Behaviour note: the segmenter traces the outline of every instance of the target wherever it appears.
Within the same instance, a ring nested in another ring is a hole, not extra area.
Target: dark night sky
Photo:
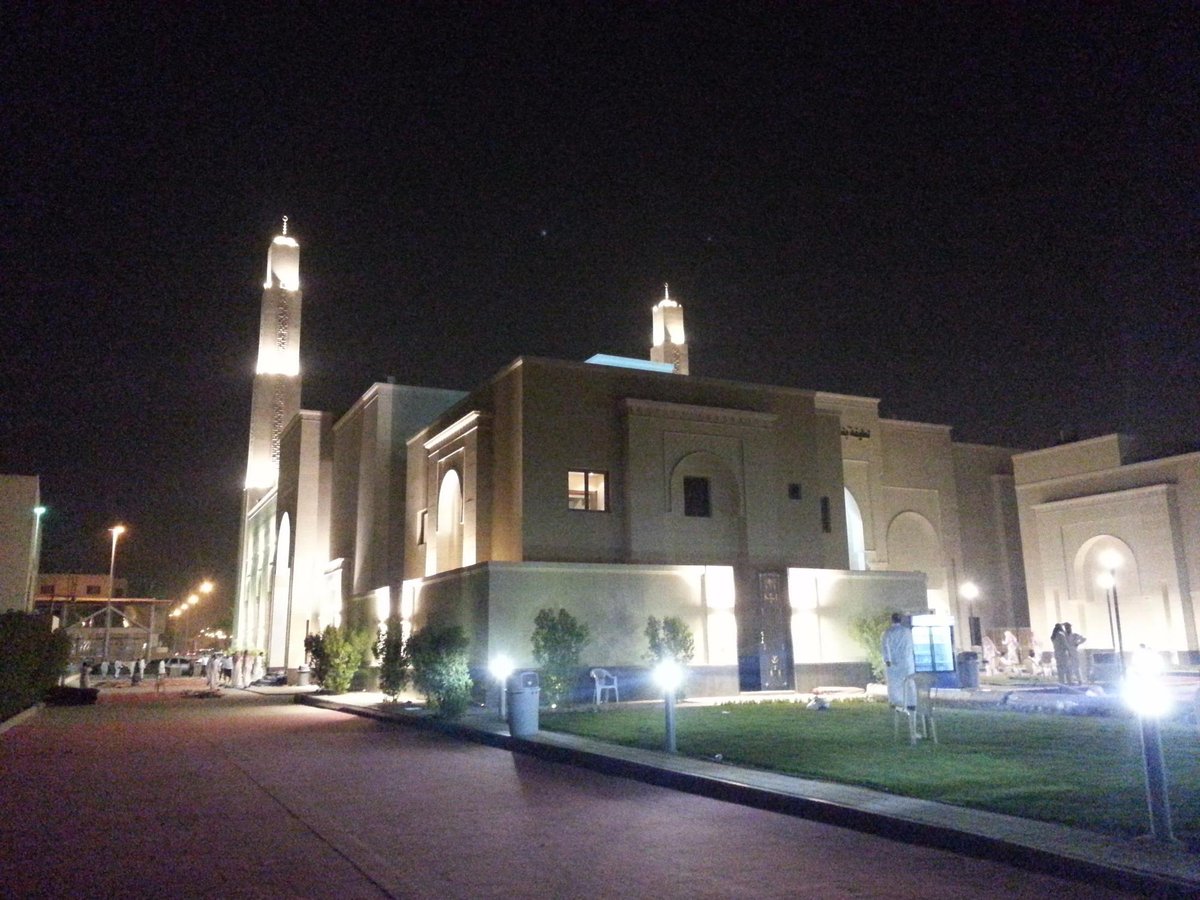
[[[1085,437],[1123,428],[1185,443],[1200,440],[1198,276],[1198,7],[1147,5],[1128,13],[1100,4],[526,5],[295,4],[17,5],[5,13],[1,115],[4,133],[0,472],[40,473],[47,516],[43,569],[106,571],[111,523],[127,523],[117,566],[140,592],[173,597],[210,572],[231,589],[265,251],[284,213],[302,247],[304,407],[342,412],[375,379],[469,389],[520,354],[582,359],[594,352],[646,356],[652,306],[666,281],[685,309],[693,374],[880,396],[886,416],[952,424],[959,439],[1033,447],[1051,444],[1063,428]]]

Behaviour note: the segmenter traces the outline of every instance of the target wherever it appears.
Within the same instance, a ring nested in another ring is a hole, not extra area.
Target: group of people
[[[1071,623],[1063,622],[1054,625],[1050,638],[1054,654],[1058,681],[1062,684],[1083,684],[1079,659],[1079,647],[1086,641],[1085,637],[1073,631]]]
[[[232,654],[213,654],[206,663],[205,672],[209,688],[215,690],[222,686],[230,686],[236,688],[245,688],[264,677],[265,671],[261,654],[249,651],[240,651]]]
[[[111,661],[106,659],[99,662],[97,675],[101,678],[106,680],[120,678],[122,670],[126,671],[132,684],[138,684],[144,678],[146,661],[140,658],[130,663],[120,660]],[[92,668],[97,664],[91,659],[84,659],[80,664],[80,686],[86,688],[90,686]]]

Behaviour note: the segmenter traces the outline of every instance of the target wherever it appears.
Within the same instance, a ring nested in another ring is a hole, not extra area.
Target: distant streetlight
[[[32,612],[34,608],[35,588],[36,580],[39,576],[41,523],[42,517],[47,511],[46,507],[39,505],[32,509],[34,516],[33,531],[27,583],[26,612]]]
[[[669,753],[676,753],[676,718],[675,714],[676,692],[683,679],[683,668],[674,660],[662,660],[655,668],[654,673],[655,680],[664,691],[665,725],[665,750]]]
[[[103,650],[103,659],[107,661],[109,657],[111,625],[112,603],[115,591],[115,561],[118,539],[128,530],[122,525],[117,525],[109,529],[112,534],[112,544],[108,584],[108,600],[105,612],[105,636]]]
[[[501,654],[493,658],[489,665],[489,671],[496,680],[499,687],[499,716],[501,720],[506,720],[506,701],[507,681],[514,669],[514,664],[508,656]]]
[[[1105,570],[1097,579],[1099,585],[1110,593],[1112,614],[1115,619],[1115,627],[1119,666],[1122,678],[1125,674],[1125,667],[1122,632],[1116,576],[1116,571],[1120,566],[1123,560],[1121,554],[1115,550],[1110,549],[1103,552],[1100,557],[1100,564]]]

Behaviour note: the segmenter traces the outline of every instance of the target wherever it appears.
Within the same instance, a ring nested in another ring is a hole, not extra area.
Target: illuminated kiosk
[[[959,676],[956,667],[954,647],[954,616],[930,613],[911,616],[911,624],[916,672],[934,673],[937,687],[960,687]]]

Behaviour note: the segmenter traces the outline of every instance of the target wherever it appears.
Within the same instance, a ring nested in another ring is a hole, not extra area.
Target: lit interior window
[[[568,508],[573,509],[595,511],[605,511],[607,507],[606,500],[606,473],[570,470],[568,474]]]

